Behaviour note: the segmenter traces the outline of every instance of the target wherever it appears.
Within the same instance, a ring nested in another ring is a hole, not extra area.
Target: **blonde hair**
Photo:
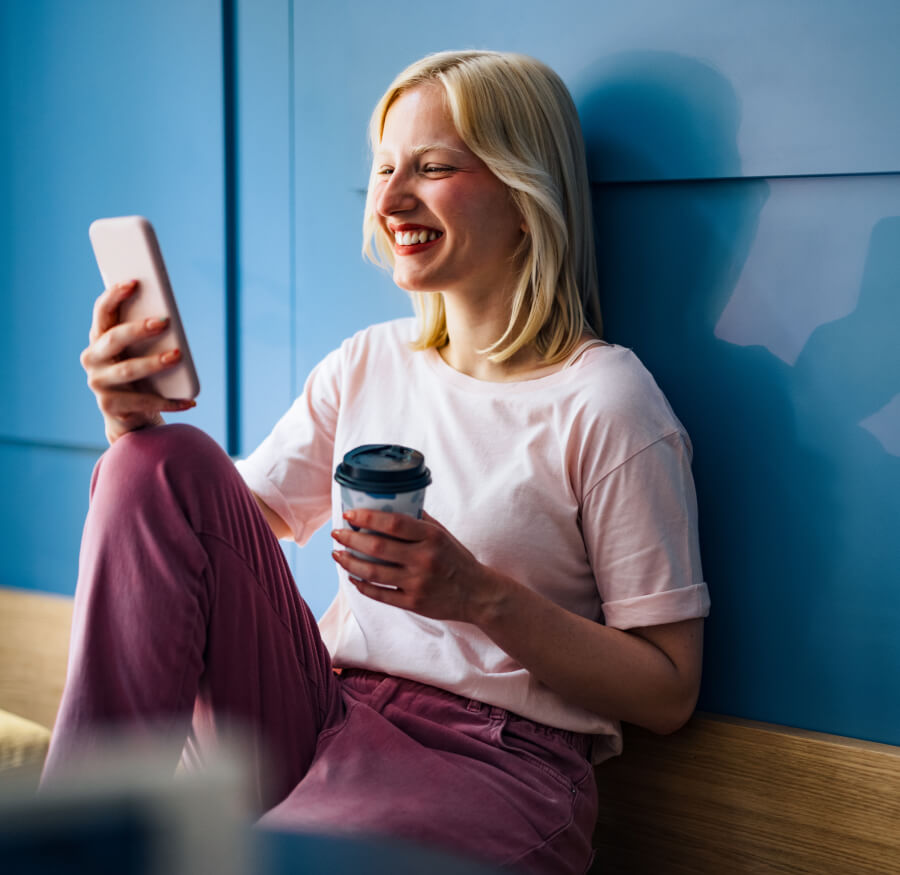
[[[369,133],[373,151],[378,148],[389,108],[403,93],[428,82],[441,85],[457,131],[465,144],[508,187],[527,229],[517,263],[522,265],[513,293],[511,315],[505,332],[485,351],[493,362],[502,362],[531,343],[549,364],[563,359],[572,352],[586,329],[599,337],[602,329],[594,245],[590,193],[582,134],[575,106],[565,85],[554,71],[535,59],[520,54],[480,51],[462,51],[432,54],[408,67],[395,78],[373,111]],[[440,347],[448,341],[443,295],[411,292],[420,330],[414,348]],[[390,239],[375,214],[374,171],[369,183],[364,220],[364,256],[390,270],[395,262]]]

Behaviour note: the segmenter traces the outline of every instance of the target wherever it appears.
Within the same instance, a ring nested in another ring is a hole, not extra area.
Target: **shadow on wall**
[[[824,510],[833,520],[828,533],[834,540],[821,545],[829,565],[821,596],[813,600],[800,628],[812,654],[831,649],[851,663],[851,669],[840,676],[834,689],[816,689],[823,698],[839,697],[841,706],[861,714],[877,709],[885,726],[894,727],[889,739],[872,718],[864,736],[900,743],[900,543],[896,534],[900,517],[900,215],[881,218],[871,233],[856,308],[846,317],[818,326],[804,347],[792,373],[801,441],[805,446],[818,442],[824,467],[840,500]]]
[[[594,190],[602,300],[607,340],[633,348],[653,373],[693,438],[705,576],[711,586],[713,609],[709,622],[702,709],[899,743],[900,720],[900,645],[888,632],[900,625],[900,595],[892,580],[900,571],[900,563],[885,530],[900,514],[898,457],[886,454],[883,436],[860,422],[882,410],[900,389],[897,334],[899,292],[886,276],[898,266],[896,220],[877,227],[856,311],[811,331],[793,366],[763,345],[739,345],[716,334],[758,235],[760,215],[777,180],[742,179],[738,147],[739,101],[727,79],[702,62],[668,53],[631,53],[604,60],[588,72],[576,94],[586,138]],[[778,262],[769,267],[767,282],[779,283]],[[802,287],[799,299],[811,300],[818,288]],[[827,223],[828,217],[807,216],[802,221]],[[775,314],[781,322],[791,319],[790,309]],[[875,342],[881,359],[864,352]]]

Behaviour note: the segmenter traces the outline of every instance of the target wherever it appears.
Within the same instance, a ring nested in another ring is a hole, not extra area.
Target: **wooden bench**
[[[813,875],[900,874],[900,748],[715,715],[698,714],[680,732],[664,737],[626,726],[625,754],[600,765],[596,774],[601,801],[595,837],[597,856],[593,872],[611,875],[742,875],[746,873],[807,873]],[[0,707],[50,728],[53,724],[64,680],[71,614],[71,599],[0,587]]]
[[[621,875],[740,875],[744,873],[808,873],[812,875],[900,874],[900,747],[714,715],[698,714],[680,731],[664,738],[626,726],[624,755],[597,767],[600,809],[595,836],[596,863],[593,871]]]
[[[69,598],[0,587],[0,780],[14,769],[22,781],[36,787],[40,768],[49,746],[49,730],[54,724],[65,677],[73,601]]]
[[[53,727],[65,679],[72,612],[72,598],[0,586],[0,708],[49,728]]]

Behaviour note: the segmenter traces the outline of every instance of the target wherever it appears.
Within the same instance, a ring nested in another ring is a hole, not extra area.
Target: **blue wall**
[[[77,358],[86,344],[93,301],[103,288],[86,234],[89,223],[99,216],[143,213],[154,221],[189,330],[203,385],[202,403],[192,420],[223,440],[225,423],[223,260],[223,109],[221,11],[217,0],[166,0],[128,4],[95,0],[12,0],[0,4],[0,285],[4,317],[0,322],[4,395],[0,411],[0,584],[72,593],[90,470],[106,443],[100,419]]]
[[[132,3],[24,1],[0,6],[0,92],[5,100],[0,141],[0,284],[8,315],[0,327],[8,394],[0,427],[2,584],[71,592],[90,467],[103,445],[102,428],[77,363],[98,281],[85,234],[95,216],[141,211],[156,223],[202,371],[201,405],[183,418],[206,428],[224,444],[231,416],[233,450],[246,453],[266,434],[318,359],[359,326],[409,312],[406,297],[361,259],[359,230],[367,168],[365,129],[371,107],[398,69],[427,52],[450,47],[491,47],[532,53],[554,66],[570,85],[583,118],[594,190],[604,308],[609,339],[635,348],[657,377],[694,439],[705,570],[713,593],[702,708],[900,744],[900,551],[893,533],[900,515],[900,118],[898,112],[900,7],[893,0],[724,3],[713,0],[533,3],[461,0],[448,9],[404,15],[364,2],[295,3],[285,0]],[[335,578],[324,533],[302,551],[287,547],[301,590],[319,613],[331,599]],[[237,291],[237,334],[226,345],[226,274]],[[234,139],[226,141],[226,70],[236,74]],[[236,234],[235,261],[226,272],[224,204]],[[235,40],[223,44],[223,16],[235,16]],[[239,356],[235,379],[226,378],[226,351]],[[236,156],[235,173],[225,175],[225,142]]]

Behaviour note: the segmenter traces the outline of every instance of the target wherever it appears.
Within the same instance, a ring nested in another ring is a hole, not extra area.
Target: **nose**
[[[396,168],[389,176],[381,177],[376,186],[376,195],[375,206],[378,213],[385,217],[413,209],[417,203],[408,174]]]

